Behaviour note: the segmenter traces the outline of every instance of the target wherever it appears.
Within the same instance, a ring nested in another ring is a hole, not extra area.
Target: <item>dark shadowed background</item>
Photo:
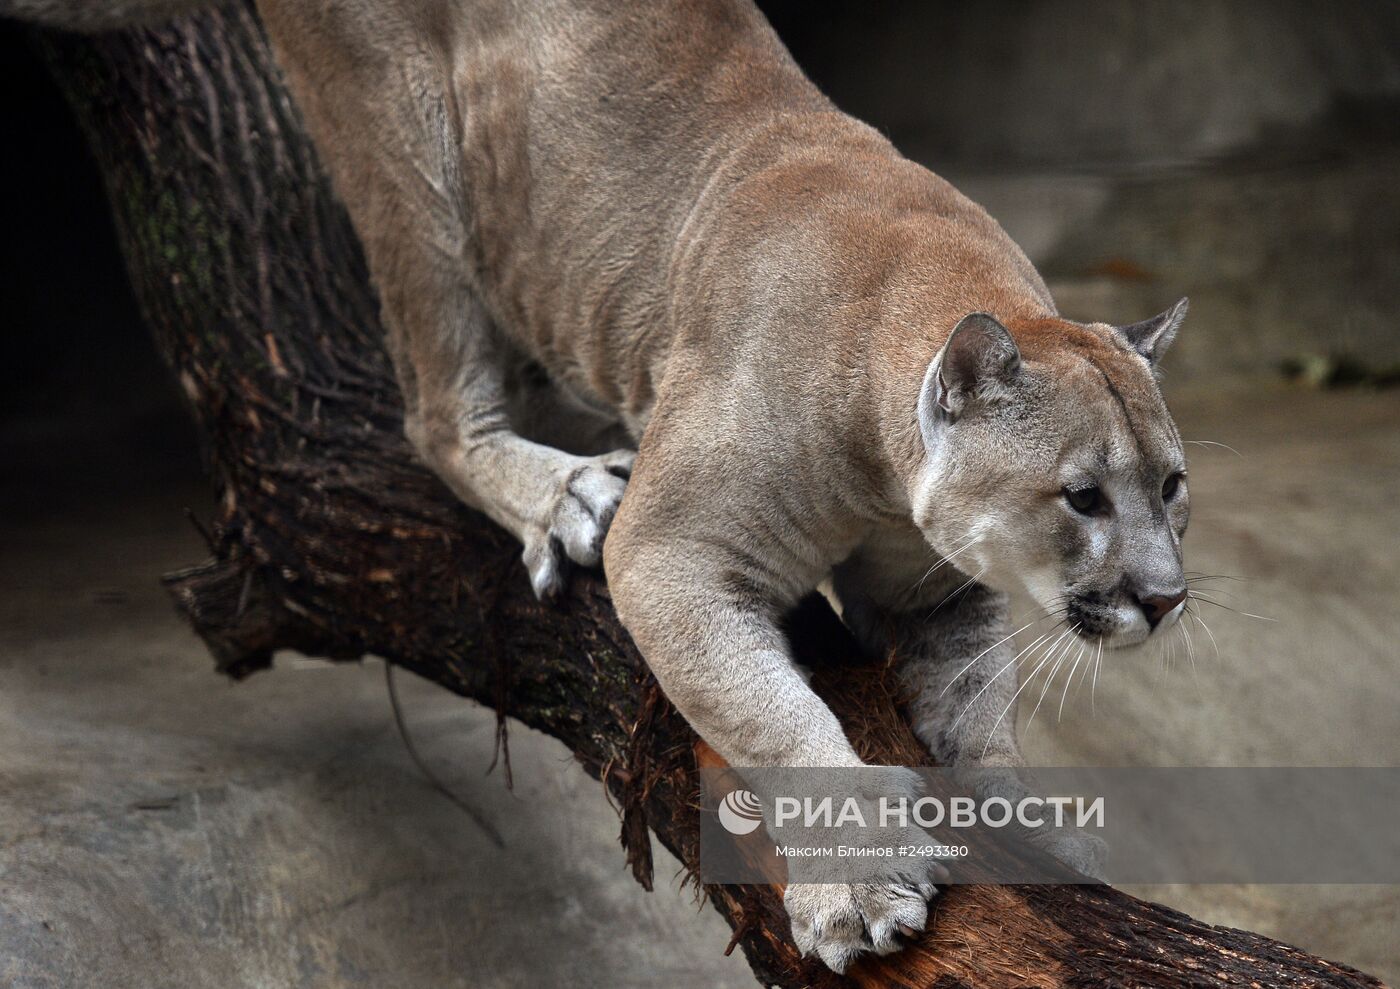
[[[97,172],[20,27],[1,24],[0,55],[10,138],[0,162],[4,334],[0,334],[0,919],[0,982],[24,986],[445,985],[748,985],[743,962],[720,955],[729,933],[681,892],[642,893],[625,873],[604,796],[551,740],[516,731],[516,791],[487,776],[492,718],[433,687],[404,685],[418,744],[458,790],[544,851],[500,855],[414,773],[396,736],[374,665],[335,667],[296,658],[243,685],[227,686],[165,603],[156,576],[203,555],[182,509],[205,510],[195,440],[127,291]],[[1028,753],[1041,764],[1395,765],[1400,758],[1400,554],[1400,78],[1400,5],[1392,2],[1051,2],[835,3],[775,0],[762,4],[800,61],[841,107],[870,122],[988,208],[1029,252],[1068,317],[1136,321],[1190,294],[1191,316],[1167,362],[1166,393],[1193,445],[1191,567],[1244,580],[1218,582],[1179,644],[1108,661],[1096,698],[1073,696],[1061,719],[1042,713],[1026,732]],[[1392,979],[1400,978],[1400,897],[1393,888],[1178,887],[1145,892],[1210,920],[1263,931]]]

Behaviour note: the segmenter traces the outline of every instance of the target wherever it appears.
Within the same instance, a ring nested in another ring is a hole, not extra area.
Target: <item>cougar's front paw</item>
[[[600,564],[604,538],[622,498],[635,456],[633,451],[620,450],[594,457],[580,458],[566,470],[561,471],[549,486],[539,516],[541,523],[526,539],[523,556],[536,596],[544,600],[563,589],[568,561],[590,567]]]
[[[913,936],[923,929],[927,919],[928,901],[937,893],[933,883],[893,884],[860,883],[856,884],[793,884],[788,886],[784,899],[795,943],[804,954],[815,953],[832,970],[841,974],[861,952],[872,951],[878,954],[890,954],[904,946],[903,938]]]
[[[1108,851],[1107,843],[1097,836],[1075,828],[1038,830],[1030,834],[1029,841],[1059,861],[1085,876],[1101,881],[1105,880]]]

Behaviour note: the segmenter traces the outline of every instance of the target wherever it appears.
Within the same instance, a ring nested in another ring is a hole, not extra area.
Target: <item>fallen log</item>
[[[209,646],[221,671],[238,678],[268,666],[280,649],[350,661],[373,653],[497,710],[503,748],[507,716],[558,737],[611,792],[621,811],[624,853],[638,881],[651,888],[651,833],[693,870],[697,856],[696,766],[712,757],[663,698],[617,618],[599,573],[577,573],[562,601],[547,606],[533,599],[512,539],[463,506],[417,462],[401,435],[401,411],[363,262],[347,219],[328,186],[249,7],[236,3],[171,24],[88,37],[43,33],[37,41],[82,125],[102,170],[134,287],[152,330],[198,421],[219,502],[208,530],[210,560],[164,578],[176,604]],[[1376,979],[1256,934],[1215,927],[1103,886],[957,887],[938,898],[927,932],[896,957],[863,961],[844,980],[795,953],[775,888],[716,886],[705,889],[764,985],[798,986],[1378,986]],[[915,764],[925,755],[906,726],[881,665],[863,660],[831,609],[813,597],[789,621],[794,646],[863,755],[873,762]]]

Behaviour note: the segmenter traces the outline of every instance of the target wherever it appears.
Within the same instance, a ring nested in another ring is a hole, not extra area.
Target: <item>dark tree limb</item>
[[[699,832],[694,812],[696,739],[656,688],[613,610],[599,575],[578,573],[561,603],[545,607],[533,599],[513,540],[461,505],[416,461],[402,437],[400,404],[382,344],[375,302],[353,234],[304,136],[252,13],[236,4],[171,25],[88,38],[48,34],[39,41],[101,164],[137,298],[200,426],[218,496],[211,560],[165,578],[180,610],[209,645],[222,671],[238,677],[267,666],[281,648],[347,660],[374,653],[563,740],[589,772],[605,780],[623,812],[622,839],[635,876],[651,888],[650,831],[693,868]],[[859,965],[849,980],[868,986],[1377,986],[1375,979],[1254,934],[1214,927],[1104,887],[962,887],[939,898],[929,932],[900,955]],[[816,684],[869,760],[912,764],[923,758],[877,668],[860,668],[854,647],[830,609],[812,600],[791,620],[798,655],[819,669]],[[765,887],[706,888],[762,982],[787,987],[845,984],[791,948],[778,890]]]

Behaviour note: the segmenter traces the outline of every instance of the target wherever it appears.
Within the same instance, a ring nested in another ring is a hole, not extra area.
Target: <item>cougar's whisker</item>
[[[1230,598],[1234,598],[1238,596],[1228,591],[1223,590],[1219,588],[1211,588],[1208,590],[1202,590],[1198,588],[1188,588],[1193,596],[1206,595],[1201,599],[1215,602],[1215,596],[1220,595]]]
[[[1200,691],[1200,685],[1194,653],[1194,647],[1185,623],[1178,621],[1176,625],[1186,649],[1187,654],[1190,664],[1193,683],[1199,697]]]
[[[1245,612],[1214,600],[1210,598],[1193,591],[1192,596],[1199,599],[1201,602],[1241,616],[1268,622],[1277,622],[1277,619],[1271,617]]]
[[[1060,703],[1057,712],[1057,725],[1061,719],[1066,698],[1070,687],[1088,644],[1085,642],[1081,642],[1079,650],[1071,667],[1067,675]]]
[[[1054,677],[1060,669],[1060,665],[1074,647],[1074,640],[1071,636],[1070,642],[1065,643],[1063,649],[1056,649],[1061,640],[1057,640],[1046,655],[1047,661],[1052,656],[1057,656],[1050,668],[1050,672],[1046,676],[1046,682],[1040,686],[1040,696],[1036,700],[1036,705],[1030,712],[1030,716],[1026,721],[1026,731],[1030,732],[1030,723],[1036,720],[1036,714],[1040,709],[1040,704],[1046,697],[1046,693],[1050,691],[1050,686],[1054,681]],[[1080,627],[1076,625],[1069,632],[1073,632]],[[1030,679],[1035,679],[1035,674],[1030,674]]]
[[[962,719],[972,708],[983,693],[1010,668],[1015,664],[1019,670],[1019,659],[1054,634],[1056,628],[1054,628],[1040,636],[1029,645],[1025,647],[1008,661],[998,672],[983,685],[963,709],[950,727],[949,732],[955,729]]]
[[[985,649],[950,679],[938,696],[943,697],[952,686],[965,674],[984,657],[1016,635],[1038,623],[1042,618],[1025,624]]]
[[[1226,444],[1215,441],[1203,440],[1182,440],[1183,444],[1188,445],[1196,445],[1205,448],[1220,448],[1228,451],[1241,458],[1245,456],[1233,447]]]
[[[1093,672],[1093,680],[1091,686],[1091,713],[1096,712],[1095,701],[1096,687],[1099,674],[1102,656],[1103,638],[1101,634],[1098,638],[1098,642]]]
[[[950,601],[963,593],[983,577],[987,569],[983,568],[971,576],[957,588],[941,600],[929,613],[927,618],[931,618],[935,614]]]
[[[1089,678],[1093,665],[1093,653],[1089,653],[1089,658],[1084,664],[1083,670],[1080,674],[1079,680],[1075,688],[1075,692],[1076,702],[1082,691],[1083,685]],[[1101,643],[1102,636],[1098,636],[1098,641]],[[1086,640],[1085,644],[1087,649],[1089,642]]]
[[[970,548],[982,538],[980,535],[975,535],[954,550],[933,563],[920,579],[914,585],[913,591],[917,592],[933,573]]]
[[[1194,611],[1188,610],[1188,614],[1201,626],[1211,640],[1217,660],[1218,662],[1220,658],[1220,652],[1217,640],[1213,633],[1200,615]]]
[[[1217,588],[1212,588],[1207,591],[1202,591],[1198,588],[1188,588],[1191,592],[1193,597],[1200,594],[1206,594],[1211,602],[1216,603],[1216,596],[1223,596],[1228,599],[1237,599],[1239,595]]]
[[[1018,687],[1007,704],[1002,710],[998,718],[989,731],[982,754],[984,756],[997,729],[1009,710],[1014,706],[1016,700],[1024,689],[1031,684],[1047,662],[1055,647],[1068,630],[1067,628],[1041,656],[1034,670]]]

